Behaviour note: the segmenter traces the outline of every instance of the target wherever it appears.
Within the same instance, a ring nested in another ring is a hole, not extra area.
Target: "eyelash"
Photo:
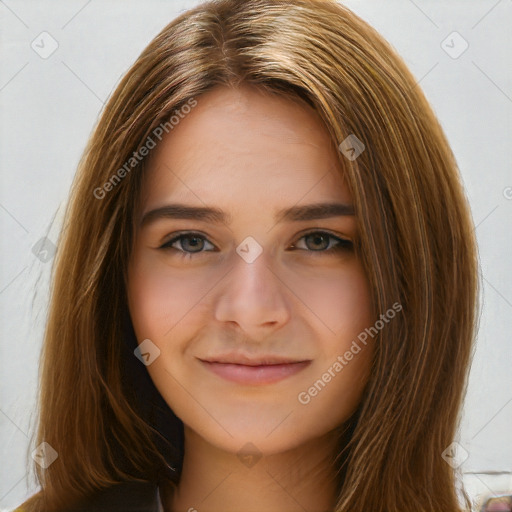
[[[297,249],[303,251],[310,252],[314,257],[318,256],[334,254],[353,250],[353,243],[349,240],[338,237],[326,231],[314,230],[304,234],[297,240],[300,240],[314,234],[326,235],[331,239],[335,239],[338,243],[328,249],[315,251],[307,249]],[[214,251],[204,251],[190,252],[172,247],[170,246],[176,242],[180,241],[184,238],[199,238],[208,241],[204,236],[199,233],[193,232],[184,232],[174,237],[158,248],[163,250],[179,252],[181,257],[190,259],[197,255],[202,254],[205,252],[216,252]],[[295,248],[295,243],[291,246]]]

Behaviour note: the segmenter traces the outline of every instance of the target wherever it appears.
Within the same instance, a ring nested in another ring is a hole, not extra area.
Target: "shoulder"
[[[158,493],[158,487],[156,483],[148,482],[124,482],[98,491],[79,504],[72,512],[159,512]]]
[[[68,512],[160,512],[160,508],[158,489],[157,483],[152,482],[124,482],[97,491],[83,499],[77,504],[70,508]],[[22,505],[10,511],[4,511],[0,510],[0,512],[29,512]]]

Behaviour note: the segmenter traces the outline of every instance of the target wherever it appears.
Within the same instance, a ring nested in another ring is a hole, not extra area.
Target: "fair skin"
[[[140,219],[150,211],[175,203],[221,209],[228,217],[222,220],[151,215],[137,230],[128,273],[128,296],[130,313],[139,344],[147,338],[161,351],[147,369],[158,390],[185,426],[185,459],[177,492],[162,491],[165,511],[232,512],[324,511],[335,504],[335,473],[329,462],[336,452],[335,429],[348,419],[359,403],[370,371],[372,348],[368,343],[340,371],[332,372],[333,363],[348,350],[361,331],[373,324],[368,281],[359,258],[350,243],[358,239],[352,199],[340,167],[339,156],[315,110],[281,96],[270,96],[246,85],[235,89],[219,86],[197,98],[199,104],[154,148],[145,179]],[[350,206],[339,213],[312,219],[275,218],[278,210],[316,203],[340,203]],[[320,391],[306,393],[321,378],[325,384]],[[189,235],[172,241],[187,231]]]

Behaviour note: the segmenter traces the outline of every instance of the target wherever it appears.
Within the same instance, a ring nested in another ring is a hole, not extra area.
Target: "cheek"
[[[316,280],[303,290],[304,303],[313,314],[310,318],[317,318],[319,327],[317,338],[321,355],[312,377],[302,390],[307,394],[306,399],[311,404],[306,407],[312,412],[321,413],[335,423],[345,418],[347,411],[352,411],[356,406],[369,376],[374,348],[370,338],[365,335],[365,330],[371,327],[375,321],[372,313],[370,287],[363,269],[358,262],[352,266],[320,281]]]
[[[341,370],[333,368],[337,357],[329,358],[314,378],[304,385],[297,395],[296,417],[300,417],[303,422],[311,422],[315,417],[320,424],[317,428],[319,433],[323,433],[339,426],[353,414],[360,402],[368,379],[371,366],[372,347],[366,346],[349,361],[345,360]]]
[[[371,307],[369,284],[361,268],[356,271],[346,273],[324,283],[319,288],[308,290],[308,305],[321,319],[324,325],[322,329],[323,334],[317,337],[321,353],[313,372],[305,379],[297,397],[299,403],[297,413],[305,422],[312,418],[322,418],[320,430],[325,431],[338,426],[349,418],[358,406],[370,374],[374,347],[372,341],[362,342],[358,337],[374,323]]]
[[[311,281],[303,280],[298,284],[299,295],[303,304],[311,312],[308,316],[318,321],[319,329],[325,333],[325,339],[329,340],[327,344],[339,345],[370,325],[372,321],[371,312],[371,300],[368,281],[360,264],[354,264]]]
[[[164,339],[183,318],[193,314],[200,306],[201,301],[211,287],[203,272],[191,272],[183,273],[175,269],[170,269],[154,258],[139,258],[136,263],[130,268],[128,293],[130,312],[136,333],[139,338],[149,338],[153,337],[157,340]]]

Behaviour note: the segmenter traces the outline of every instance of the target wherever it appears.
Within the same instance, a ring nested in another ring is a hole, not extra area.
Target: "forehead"
[[[217,203],[235,199],[244,200],[249,204],[279,201],[294,202],[307,195],[307,200],[339,200],[350,201],[350,195],[344,179],[337,151],[322,120],[312,108],[287,97],[268,94],[249,86],[240,87],[236,89],[220,86],[197,98],[197,104],[162,140],[153,151],[145,178],[144,191],[145,201],[154,204],[168,200],[170,195],[175,199]]]

